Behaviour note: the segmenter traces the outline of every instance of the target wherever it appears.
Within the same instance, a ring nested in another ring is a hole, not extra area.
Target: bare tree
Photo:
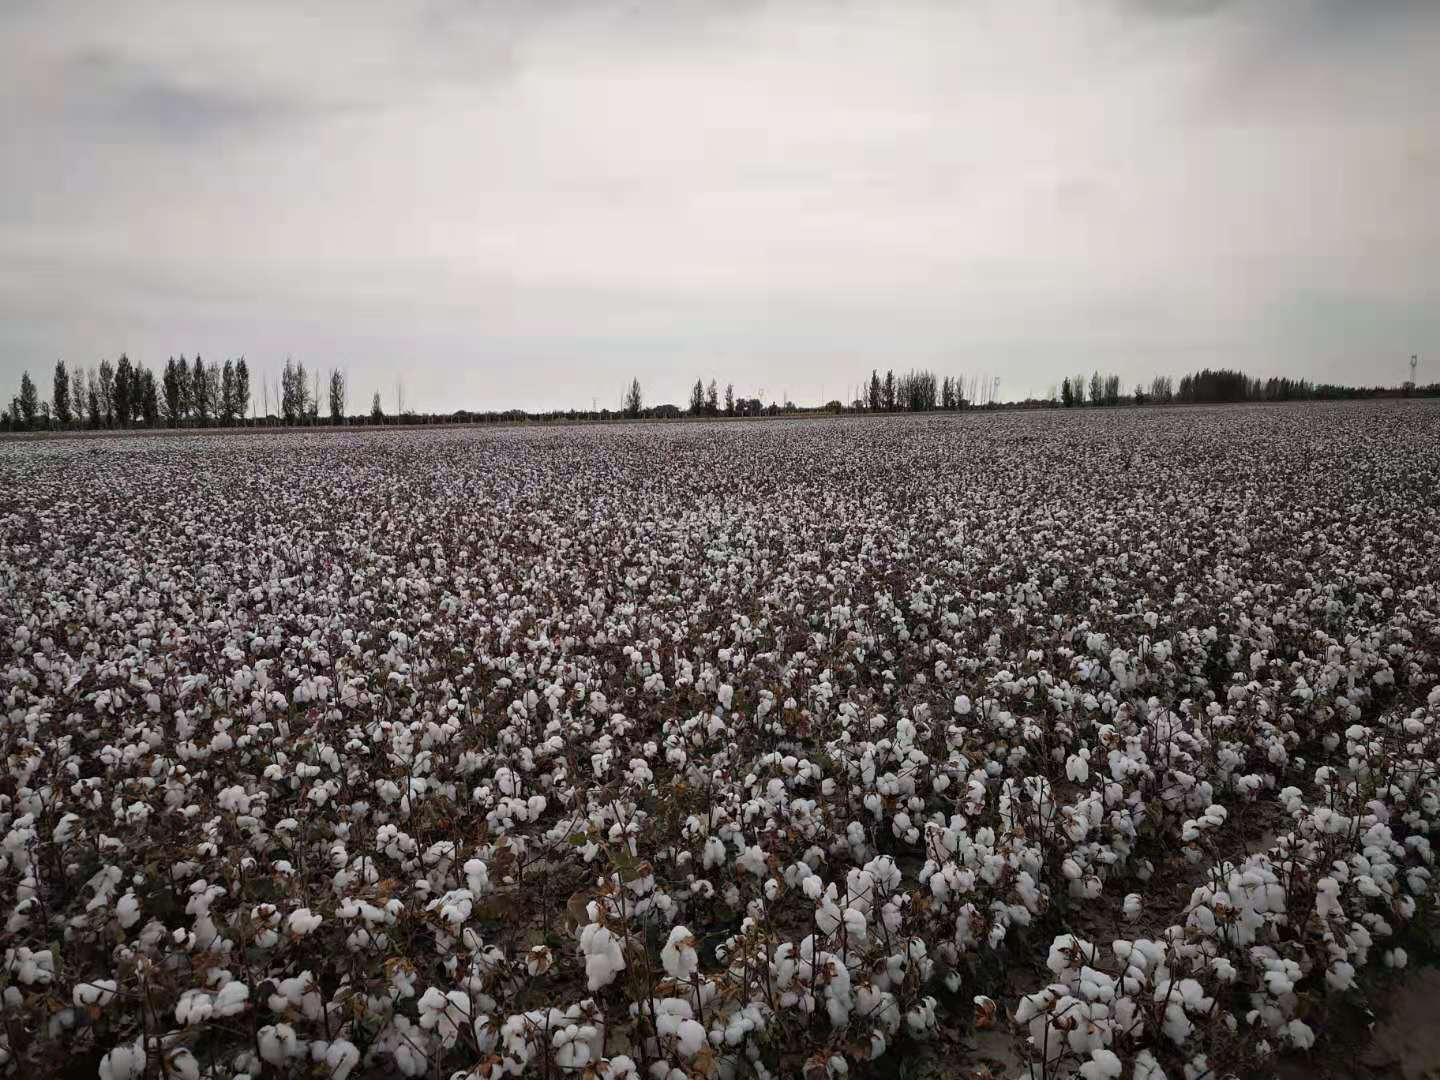
[[[99,377],[95,368],[89,368],[86,374],[86,410],[90,428],[99,428],[103,421],[103,408]]]
[[[236,410],[242,421],[247,410],[253,413],[249,377],[249,371],[246,359],[243,355],[236,361],[234,377],[234,402]]]
[[[40,406],[37,389],[27,369],[22,374],[19,395],[17,399],[17,415],[26,430],[33,428],[40,413]]]
[[[643,407],[643,397],[641,388],[638,378],[633,378],[623,397],[623,410],[626,416],[632,418],[637,418],[640,414]]]
[[[107,428],[112,425],[114,412],[114,395],[115,373],[114,367],[108,359],[102,359],[99,365],[99,377],[98,381],[99,401],[104,424]]]
[[[291,358],[287,357],[280,378],[280,391],[279,396],[281,419],[287,425],[295,423],[297,418],[303,410],[303,375],[297,381],[297,370]]]
[[[1120,380],[1119,375],[1106,375],[1104,386],[1104,403],[1108,406],[1115,406],[1119,404],[1120,396]]]
[[[83,424],[86,407],[86,380],[85,369],[78,365],[71,370],[71,387],[70,392],[71,406],[75,426],[79,429]]]
[[[339,425],[345,417],[345,381],[343,373],[338,368],[331,371],[329,382],[329,407],[331,422]]]
[[[219,405],[219,412],[222,425],[228,426],[234,423],[236,416],[235,381],[234,376],[234,363],[228,357],[223,366],[221,374],[221,385]]]
[[[53,377],[52,399],[53,405],[52,411],[56,421],[62,425],[68,425],[71,420],[70,387],[70,377],[63,359],[56,362]]]

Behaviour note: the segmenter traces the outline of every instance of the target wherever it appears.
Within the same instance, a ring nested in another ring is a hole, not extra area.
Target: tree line
[[[1188,404],[1356,399],[1383,396],[1440,395],[1440,384],[1418,387],[1408,382],[1400,388],[1350,386],[1283,377],[1258,378],[1236,370],[1207,368],[1181,376],[1178,382],[1168,375],[1155,376],[1148,385],[1137,384],[1129,395],[1122,395],[1119,377],[1093,372],[1088,379],[1083,375],[1065,379],[1057,392],[1051,391],[1048,402],[1066,407],[1095,406],[1115,406],[1123,403],[1146,404]]]
[[[68,367],[62,359],[54,365],[50,398],[45,399],[28,371],[23,372],[17,393],[0,413],[0,430],[94,429],[229,426],[267,422],[289,424],[320,423],[322,402],[318,372],[312,382],[303,365],[287,360],[274,389],[275,414],[271,414],[271,386],[262,382],[263,414],[255,417],[250,368],[244,357],[220,362],[171,357],[158,377],[155,371],[122,355],[113,363],[107,358],[92,367]],[[345,375],[336,368],[328,375],[328,417],[331,423],[347,422]],[[369,418],[382,422],[386,419],[378,392],[374,397]]]
[[[107,358],[92,367],[68,367],[62,359],[55,364],[49,400],[42,400],[37,386],[27,370],[22,375],[18,392],[0,416],[0,426],[11,430],[154,427],[237,423],[248,411],[250,396],[248,367],[245,360],[206,363],[198,354],[193,361],[170,358],[158,379],[155,371],[123,354],[113,363]]]
[[[712,379],[706,388],[701,379],[697,379],[691,391],[688,412],[693,416],[714,416],[738,417],[763,415],[767,409],[758,397],[737,397],[732,383],[726,385],[722,405],[716,380]]]
[[[238,424],[450,423],[611,420],[620,418],[749,417],[805,412],[787,398],[782,404],[736,395],[733,383],[726,385],[722,397],[717,380],[695,379],[686,410],[672,404],[647,404],[638,377],[624,385],[618,410],[483,411],[459,410],[445,414],[416,414],[405,409],[403,383],[396,383],[395,415],[387,415],[377,391],[365,416],[352,416],[346,412],[347,382],[344,371],[332,368],[322,386],[321,375],[288,358],[274,386],[262,378],[257,403],[246,358],[213,362],[170,357],[160,375],[122,354],[114,364],[106,358],[90,369],[56,362],[48,401],[26,370],[8,407],[0,411],[0,430],[24,430],[234,426]],[[1236,370],[1207,368],[1175,378],[1162,374],[1124,394],[1119,376],[1098,371],[1067,377],[1043,398],[1016,403],[1026,407],[1112,407],[1124,404],[1190,404],[1259,401],[1329,400],[1402,395],[1440,395],[1440,383],[1398,388],[1345,386],[1284,377],[1258,378]],[[874,369],[848,405],[837,398],[818,406],[828,412],[917,412],[998,406],[1000,378],[986,375],[942,376],[921,368],[899,373]],[[252,408],[264,406],[258,418]]]
[[[948,411],[990,406],[999,402],[1000,377],[974,374],[963,376],[941,376],[927,369],[915,369],[897,374],[892,368],[883,377],[873,368],[869,378],[851,403],[853,411],[882,412],[916,412],[940,410]]]
[[[829,412],[909,412],[964,409],[976,404],[988,405],[998,401],[999,378],[987,376],[939,376],[934,371],[914,369],[897,374],[892,368],[883,377],[873,368],[868,383],[860,385],[849,404],[837,398],[820,404],[819,410]],[[673,406],[661,405],[642,409],[638,381],[633,381],[623,397],[622,412],[627,417],[650,416],[718,416],[735,417],[773,415],[804,411],[787,398],[782,402],[766,404],[758,397],[736,397],[733,384],[726,384],[722,402],[717,381],[698,378],[691,388],[687,408],[683,411]]]
[[[1303,379],[1275,378],[1260,379],[1235,370],[1208,368],[1182,377],[1175,393],[1175,400],[1194,403],[1213,402],[1314,400],[1333,400],[1372,397],[1391,392],[1381,387],[1361,387],[1315,382]],[[1435,393],[1439,388],[1434,385],[1420,389],[1408,383],[1401,390],[1401,394],[1418,393]]]

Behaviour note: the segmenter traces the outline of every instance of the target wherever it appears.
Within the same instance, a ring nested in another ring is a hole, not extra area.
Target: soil
[[[1378,998],[1379,1016],[1368,1026],[1357,1022],[1355,1031],[1331,1032],[1323,1053],[1307,1058],[1297,1057],[1287,1060],[1278,1072],[1279,1080],[1378,1080],[1385,1077],[1400,1080],[1440,1080],[1440,966],[1405,972],[1396,985]]]

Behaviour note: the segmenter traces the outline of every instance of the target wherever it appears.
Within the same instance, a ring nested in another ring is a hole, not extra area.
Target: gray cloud
[[[248,131],[292,123],[312,114],[300,100],[266,99],[255,93],[204,85],[188,85],[174,78],[97,50],[75,56],[64,74],[64,120],[78,131],[100,139],[121,137],[183,141],[220,141]]]
[[[178,351],[246,355],[264,370],[291,353],[316,366],[346,365],[356,388],[389,387],[402,364],[417,405],[540,406],[611,399],[633,371],[656,399],[679,399],[697,374],[806,398],[842,391],[871,368],[920,364],[1003,375],[1003,390],[1040,390],[1075,369],[1102,366],[1132,380],[1205,362],[1336,379],[1398,378],[1402,359],[1436,341],[1440,295],[1429,266],[1440,232],[1431,204],[1440,147],[1432,57],[1440,43],[1440,8],[1416,3],[1114,1],[1061,7],[1029,2],[696,4],[424,2],[386,6],[193,3],[9,7],[0,41],[0,384],[65,357],[83,364],[123,349],[152,363]]]

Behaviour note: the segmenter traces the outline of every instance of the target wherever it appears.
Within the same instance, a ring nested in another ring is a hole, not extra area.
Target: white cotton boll
[[[1150,1050],[1142,1050],[1137,1053],[1134,1064],[1133,1080],[1167,1080],[1166,1074]]]
[[[756,877],[765,877],[768,869],[766,852],[758,845],[753,845],[742,851],[735,861],[738,868],[748,871]]]
[[[1405,949],[1398,947],[1387,951],[1384,955],[1384,960],[1385,966],[1398,970],[1406,967],[1408,962],[1408,955]]]
[[[1208,1013],[1212,1008],[1214,1003],[1213,999],[1205,995],[1202,985],[1196,980],[1192,978],[1184,978],[1176,986],[1176,990],[1186,1009],[1191,1012],[1200,1013]]]
[[[439,1036],[443,1046],[450,1047],[457,1041],[462,1025],[468,1022],[470,1014],[470,1000],[465,992],[457,990],[446,993],[434,986],[427,990],[418,1003],[419,1021],[421,1027]]]
[[[843,914],[843,923],[847,937],[847,941],[852,945],[861,944],[865,941],[867,926],[865,914],[854,907],[847,907]]]
[[[722,706],[727,710],[731,707],[734,691],[732,686],[728,684],[721,684],[716,691],[717,698]]]
[[[1296,1048],[1302,1050],[1311,1049],[1315,1044],[1316,1038],[1312,1029],[1300,1019],[1293,1019],[1283,1029],[1283,1033]]]
[[[216,1017],[229,1017],[244,1011],[250,996],[249,986],[236,980],[227,983],[215,994],[212,1015]]]
[[[264,1026],[259,1030],[256,1037],[261,1058],[267,1063],[278,1067],[283,1065],[287,1059],[296,1055],[298,1041],[293,1027],[287,1024],[279,1024]]]
[[[1070,755],[1066,763],[1066,773],[1069,780],[1078,783],[1085,783],[1089,776],[1089,767],[1088,762],[1085,758],[1078,755]]]
[[[926,996],[906,1013],[905,1021],[912,1037],[923,1039],[936,1027],[936,1000],[932,997]]]
[[[671,930],[667,943],[662,949],[662,963],[667,974],[672,978],[682,981],[689,981],[698,968],[698,956],[694,947],[694,940],[689,930],[683,926],[676,926]]]
[[[291,913],[287,921],[287,927],[290,933],[298,937],[302,937],[310,933],[323,923],[322,917],[311,912],[309,908],[302,907]]]
[[[125,929],[133,927],[141,918],[140,903],[132,890],[128,890],[115,904],[115,917],[120,926]]]
[[[78,814],[72,813],[65,813],[60,819],[52,833],[52,840],[57,844],[68,844],[82,825],[82,820]]]
[[[554,962],[553,952],[547,946],[533,946],[526,955],[526,966],[528,974],[534,978],[550,970]]]
[[[817,927],[823,935],[829,935],[835,933],[843,922],[843,914],[833,899],[833,889],[823,899],[817,907],[815,915],[815,920]]]
[[[581,934],[581,950],[585,956],[588,989],[593,992],[609,985],[626,966],[621,941],[607,928],[592,923],[585,926]]]
[[[677,1049],[681,1055],[687,1058],[693,1058],[706,1043],[706,1036],[705,1029],[696,1021],[692,1019],[685,1019],[680,1021],[676,1031]]]
[[[459,927],[469,919],[473,910],[473,896],[469,890],[461,889],[451,891],[427,905],[427,910],[438,909],[442,918],[453,927]]]
[[[1263,979],[1267,991],[1273,996],[1278,997],[1292,992],[1294,988],[1292,982],[1283,971],[1272,971],[1265,972]]]
[[[1143,907],[1142,896],[1138,893],[1130,893],[1124,898],[1123,907],[1124,918],[1128,921],[1135,921],[1141,915]]]
[[[463,867],[466,878],[466,888],[476,897],[481,897],[489,891],[490,884],[488,864],[479,858],[474,858],[467,861]]]
[[[1087,1080],[1118,1080],[1122,1072],[1122,1062],[1112,1050],[1102,1049],[1091,1049],[1091,1060],[1080,1065],[1080,1073]]]
[[[954,699],[954,711],[959,715],[968,715],[972,710],[972,706],[971,699],[966,695],[961,694]]]
[[[555,1052],[555,1063],[564,1072],[585,1070],[591,1063],[594,1056],[590,1043],[595,1034],[595,1029],[589,1025],[583,1026],[570,1024],[555,1033],[552,1039],[552,1046]]]
[[[1162,1028],[1167,1037],[1178,1046],[1183,1045],[1194,1029],[1194,1025],[1186,1015],[1183,1006],[1178,1004],[1170,1004],[1165,1007]]]
[[[183,992],[175,1008],[176,1021],[182,1026],[203,1023],[213,1015],[214,1003],[209,993],[196,989],[190,989]]]
[[[428,1071],[428,1059],[423,1049],[416,1045],[412,1034],[410,1037],[395,1043],[392,1053],[395,1066],[402,1075],[409,1077],[421,1077]]]
[[[141,1039],[136,1039],[134,1043],[115,1047],[102,1058],[98,1072],[100,1080],[131,1080],[144,1074],[146,1063],[146,1053]]]
[[[324,1061],[330,1080],[346,1080],[360,1060],[359,1050],[354,1044],[344,1039],[336,1039],[326,1050]]]
[[[54,960],[51,950],[33,950],[24,946],[6,952],[6,964],[22,985],[47,985],[52,981],[54,973]]]
[[[181,1080],[199,1080],[200,1073],[198,1062],[191,1051],[185,1047],[170,1051],[167,1060],[168,1069],[165,1075]]]
[[[62,1037],[81,1022],[84,1017],[80,1009],[65,1007],[52,1012],[45,1026],[47,1038],[56,1039]],[[10,996],[6,995],[4,1001],[7,1007],[10,1003]],[[0,1042],[0,1050],[5,1045]]]
[[[1344,961],[1334,961],[1326,972],[1326,982],[1329,987],[1338,991],[1344,991],[1354,987],[1356,974],[1354,966]]]
[[[73,1004],[77,1007],[89,1007],[104,1008],[115,999],[119,985],[115,979],[100,979],[79,983],[73,988],[72,995]]]

